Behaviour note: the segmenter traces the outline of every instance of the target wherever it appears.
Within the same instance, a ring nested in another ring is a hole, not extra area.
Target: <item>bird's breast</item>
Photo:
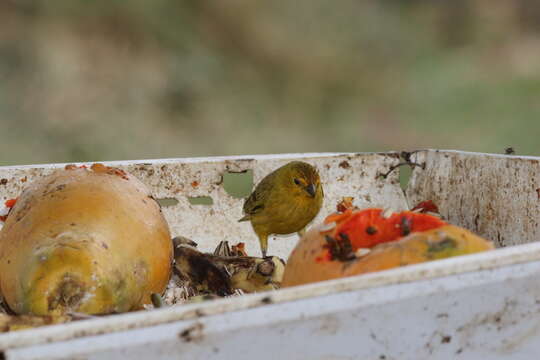
[[[262,225],[267,227],[268,233],[279,234],[288,234],[300,231],[302,229],[316,216],[320,208],[317,204],[304,202],[290,202],[274,207],[271,212],[266,215]]]

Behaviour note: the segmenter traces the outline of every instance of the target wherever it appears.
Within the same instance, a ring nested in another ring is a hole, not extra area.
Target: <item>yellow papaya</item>
[[[163,292],[170,277],[172,261],[172,244],[168,226],[156,201],[151,197],[147,188],[132,175],[119,169],[94,164],[91,168],[68,166],[32,183],[24,190],[9,214],[0,233],[0,289],[10,309],[19,314],[56,315],[72,312],[95,314],[117,313],[138,309],[151,302],[150,294]]]
[[[492,242],[484,239],[463,228],[451,225],[443,225],[430,230],[412,233],[407,236],[394,241],[381,243],[369,249],[355,249],[354,246],[341,244],[343,239],[333,239],[328,237],[325,232],[314,229],[307,233],[300,241],[288,259],[283,278],[282,287],[292,286],[374,272],[402,266],[494,249]],[[350,254],[344,254],[342,249],[349,249]],[[329,250],[329,246],[334,248]]]

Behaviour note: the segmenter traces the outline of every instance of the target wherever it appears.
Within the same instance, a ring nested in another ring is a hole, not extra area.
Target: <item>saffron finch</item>
[[[262,255],[266,257],[268,242],[268,236],[272,234],[288,234],[302,231],[306,226],[318,213],[322,205],[324,195],[319,175],[316,168],[307,163],[299,161],[293,161],[277,169],[262,179],[244,203],[243,209],[245,216],[238,221],[250,221],[255,232],[259,239]]]

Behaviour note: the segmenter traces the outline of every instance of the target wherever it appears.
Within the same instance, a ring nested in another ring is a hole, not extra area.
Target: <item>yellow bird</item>
[[[322,205],[324,194],[317,169],[308,163],[297,161],[293,161],[279,168],[263,178],[245,202],[243,208],[245,216],[238,221],[251,221],[253,228],[259,239],[262,255],[266,257],[269,234],[288,234],[302,231],[305,227],[318,213]]]

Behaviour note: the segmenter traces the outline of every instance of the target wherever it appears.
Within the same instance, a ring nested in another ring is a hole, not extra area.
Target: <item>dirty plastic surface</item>
[[[201,158],[111,162],[103,162],[107,165],[116,166],[133,174],[148,186],[155,199],[167,199],[171,205],[161,208],[171,228],[173,236],[181,235],[195,240],[201,249],[207,251],[213,250],[220,241],[225,240],[234,243],[241,241],[246,243],[247,254],[259,254],[259,245],[249,222],[237,222],[242,216],[243,199],[233,197],[226,192],[223,185],[223,175],[227,173],[240,173],[252,168],[255,185],[270,172],[292,160],[304,160],[316,166],[319,170],[325,193],[325,200],[321,211],[313,223],[319,223],[327,213],[333,212],[338,201],[345,196],[355,196],[354,204],[361,207],[391,206],[398,210],[405,209],[407,205],[404,195],[399,185],[397,171],[392,173],[386,178],[377,176],[399,162],[398,155],[394,153],[382,154],[312,154],[266,155],[243,157]],[[0,199],[4,200],[18,196],[27,183],[48,174],[58,167],[63,168],[65,164],[13,167],[0,167]],[[280,256],[286,258],[299,238],[294,234],[289,236],[269,240],[269,254]],[[213,205],[192,205],[188,199],[198,197],[211,197]]]
[[[540,350],[540,288],[536,281],[540,273],[540,244],[535,243],[346,279],[288,289],[160,310],[119,315],[14,333],[0,335],[0,347],[8,358],[120,358],[239,358],[272,358],[264,355],[286,358],[345,359],[362,357],[375,359],[492,358],[528,359]],[[301,154],[121,162],[109,163],[131,172],[148,185],[156,198],[175,198],[179,203],[163,208],[174,235],[182,234],[199,242],[202,249],[209,250],[222,240],[246,242],[248,253],[258,253],[258,243],[248,223],[238,223],[243,200],[232,197],[224,191],[221,181],[223,173],[253,169],[255,183],[272,170],[293,159],[308,161],[319,168],[326,195],[323,210],[314,223],[330,212],[343,196],[353,196],[358,207],[382,206],[400,210],[424,200],[434,200],[445,218],[493,240],[501,247],[540,240],[540,158],[427,150],[414,153],[412,160],[426,166],[414,168],[405,196],[399,185],[397,169],[386,178],[379,176],[400,161],[396,154]],[[0,198],[5,199],[17,196],[26,182],[50,172],[56,165],[0,168]],[[296,242],[296,236],[270,240],[269,253],[286,257]],[[211,196],[214,205],[191,205],[188,197]]]

